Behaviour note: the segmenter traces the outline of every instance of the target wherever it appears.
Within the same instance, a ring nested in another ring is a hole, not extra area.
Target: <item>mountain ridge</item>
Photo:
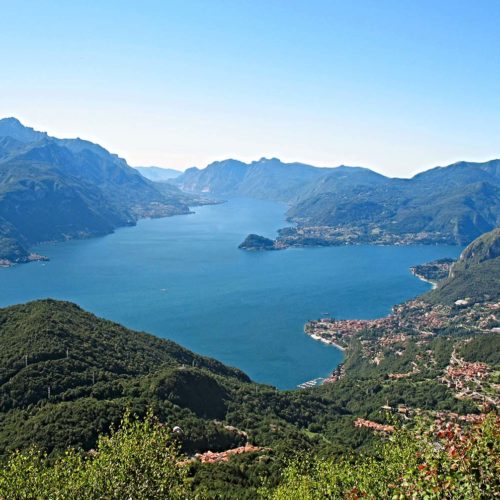
[[[174,186],[161,186],[143,177],[139,172],[128,165],[126,161],[97,144],[81,139],[58,139],[23,125],[15,118],[0,119],[0,265],[8,265],[36,260],[41,257],[30,253],[30,247],[43,241],[54,241],[108,234],[118,227],[133,224],[141,217],[155,217],[190,213],[189,204],[201,204],[201,199],[183,193]]]
[[[280,248],[294,246],[368,243],[383,244],[438,243],[463,245],[500,224],[500,159],[481,163],[469,162],[458,162],[445,167],[436,167],[407,179],[385,177],[367,168],[342,166],[330,168],[321,168],[299,163],[282,163],[278,158],[262,159],[249,163],[231,159],[211,163],[204,169],[193,167],[172,182],[185,191],[195,193],[210,193],[216,197],[247,196],[288,203],[287,219],[296,224],[295,228],[285,228],[276,239]]]
[[[328,168],[316,167],[298,162],[290,163],[282,163],[278,158],[262,159],[249,163],[245,163],[238,160],[230,159],[213,162],[203,169],[195,167],[188,169],[179,177],[175,179],[174,183],[184,190],[190,192],[208,193],[220,196],[252,196],[258,198],[264,198],[285,202],[298,195],[304,184],[319,178],[327,174]]]

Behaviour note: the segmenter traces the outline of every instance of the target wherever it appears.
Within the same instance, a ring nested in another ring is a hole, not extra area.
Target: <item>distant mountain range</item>
[[[137,170],[146,178],[155,182],[163,182],[168,181],[177,177],[183,173],[181,171],[169,168],[165,168],[153,166],[147,167],[133,167]]]
[[[368,169],[357,167],[320,168],[300,163],[284,163],[277,159],[263,159],[249,164],[234,160],[227,160],[210,164],[204,169],[191,168],[173,181],[184,191],[225,197],[236,196],[249,196],[287,202],[290,207],[287,213],[289,220],[298,224],[299,232],[290,229],[281,240],[282,246],[316,244],[337,244],[367,242],[382,243],[451,243],[464,244],[500,224],[500,159],[482,163],[461,162],[445,167],[438,167],[419,174],[410,179],[389,178]],[[339,231],[332,237],[332,227]]]
[[[324,176],[328,170],[314,167],[309,165],[298,163],[292,163],[286,164],[275,158],[270,159],[262,158],[249,164],[236,160],[231,159],[212,163],[202,170],[195,167],[186,170],[184,174],[175,179],[175,184],[185,191],[199,193],[208,193],[212,195],[225,197],[236,196],[249,196],[257,198],[277,200],[288,202],[301,194],[305,184],[311,184]]]
[[[140,217],[153,217],[188,213],[190,205],[207,203],[206,195],[220,197],[245,196],[286,202],[290,206],[286,216],[297,226],[281,230],[273,248],[293,246],[369,243],[396,244],[419,243],[438,243],[465,244],[500,224],[500,160],[479,163],[461,162],[445,167],[434,168],[408,179],[389,178],[365,168],[353,167],[320,168],[300,163],[284,163],[274,158],[246,163],[232,159],[212,163],[203,169],[191,168],[182,173],[156,167],[131,168],[127,162],[98,145],[81,139],[58,139],[23,125],[15,118],[0,119],[0,266],[40,258],[30,252],[30,248],[40,242],[107,234],[117,227],[134,224]]]
[[[40,242],[107,234],[117,227],[134,224],[138,218],[150,216],[161,216],[190,213],[188,203],[200,201],[182,192],[174,186],[157,184],[145,178],[118,156],[110,153],[99,145],[80,139],[58,139],[24,126],[15,118],[0,119],[0,264],[5,265],[15,262],[25,262],[38,257],[30,254],[29,247]]]

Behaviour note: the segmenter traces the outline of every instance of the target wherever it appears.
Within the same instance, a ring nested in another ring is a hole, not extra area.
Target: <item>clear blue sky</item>
[[[156,165],[183,168],[229,157],[247,160],[268,156],[326,166],[342,164],[367,166],[389,175],[407,176],[428,167],[460,160],[484,160],[500,156],[500,1],[421,0],[369,1],[272,0],[128,1],[58,0],[0,1],[0,116],[15,116],[31,126],[62,137],[79,136],[93,140],[126,158],[133,165]]]

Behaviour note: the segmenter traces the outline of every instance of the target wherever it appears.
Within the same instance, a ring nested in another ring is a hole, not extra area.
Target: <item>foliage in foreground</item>
[[[185,482],[185,467],[179,466],[178,454],[167,429],[158,422],[150,415],[142,422],[136,419],[131,419],[127,413],[123,418],[121,428],[111,433],[110,437],[100,437],[97,450],[86,454],[69,449],[65,454],[54,460],[49,459],[45,454],[34,448],[24,452],[14,452],[0,472],[0,499],[68,499],[111,498],[115,499],[160,498],[178,499],[187,497]]]
[[[497,416],[491,415],[481,423],[464,428],[456,422],[439,422],[432,425],[421,423],[414,430],[402,429],[378,445],[370,455],[342,456],[335,459],[295,459],[283,472],[281,485],[276,488],[261,488],[260,493],[263,498],[314,500],[318,499],[393,498],[495,498],[500,496],[499,472],[500,462],[500,422]],[[198,496],[188,489],[187,473],[166,428],[149,415],[143,423],[126,415],[121,428],[109,437],[100,437],[98,450],[87,455],[70,450],[57,459],[49,459],[35,449],[14,453],[0,472],[0,498],[10,499],[45,498],[114,498],[118,499],[159,498],[207,498],[198,489]],[[232,498],[231,492],[227,490],[227,498]],[[215,464],[210,467],[218,468],[223,464]]]
[[[262,493],[264,497],[276,500],[299,498],[303,500],[329,499],[386,498],[437,498],[464,499],[496,498],[500,496],[499,473],[500,469],[499,419],[491,414],[482,424],[464,430],[457,423],[430,427],[421,426],[416,430],[399,430],[385,442],[380,444],[370,456],[344,457],[334,460],[317,459],[294,461],[283,471],[283,483],[276,489],[264,489]]]

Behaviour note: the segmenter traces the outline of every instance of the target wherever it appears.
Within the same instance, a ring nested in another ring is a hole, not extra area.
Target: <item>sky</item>
[[[155,165],[182,169],[228,158],[250,161],[265,156],[323,166],[350,165],[366,166],[387,175],[405,177],[433,166],[449,164],[459,160],[482,161],[500,157],[500,0],[419,0],[177,0],[84,0],[0,0],[0,117],[15,116],[25,124],[59,137],[81,137],[97,142],[134,165]]]

